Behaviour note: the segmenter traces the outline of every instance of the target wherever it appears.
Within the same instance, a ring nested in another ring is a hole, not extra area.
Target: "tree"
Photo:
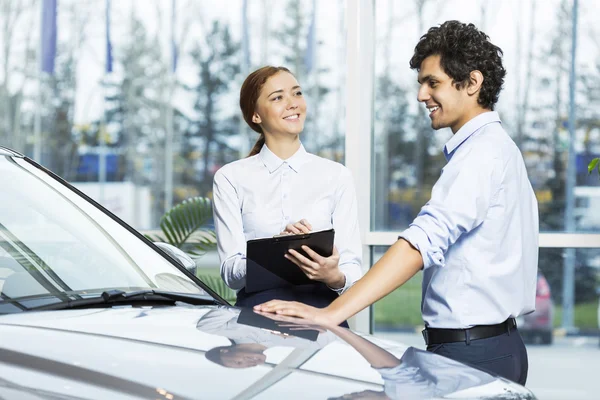
[[[161,85],[166,74],[166,67],[161,63],[155,61],[161,58],[160,48],[156,46],[154,38],[150,37],[144,24],[132,11],[130,19],[130,38],[117,54],[116,59],[123,67],[122,77],[117,81],[111,81],[105,82],[106,100],[107,104],[105,114],[106,124],[113,124],[117,126],[117,133],[110,146],[124,149],[125,157],[125,168],[124,179],[139,184],[154,182],[160,185],[160,179],[156,179],[156,172],[150,176],[144,176],[142,169],[145,160],[152,159],[155,165],[162,165],[163,155],[162,137],[164,132],[160,123],[160,110],[162,102],[159,94]],[[161,187],[155,188],[160,193]]]
[[[521,54],[522,41],[521,29],[522,25],[520,21],[516,24],[517,30],[517,58],[519,61],[516,68],[517,84],[517,88],[516,92],[517,96],[515,103],[516,107],[516,134],[515,141],[518,147],[522,149],[524,141],[527,139],[525,129],[530,106],[529,102],[531,90],[531,85],[533,81],[533,69],[536,26],[535,22],[536,12],[536,0],[530,0],[530,9],[529,36],[527,40],[528,46],[527,56],[525,60],[525,77],[523,86],[520,78]],[[521,16],[521,11],[518,15]]]
[[[380,123],[375,125],[374,150],[374,169],[378,172],[377,177],[374,181],[375,198],[384,204],[375,208],[374,220],[378,229],[398,229],[407,226],[415,215],[410,205],[406,204],[406,199],[399,198],[400,192],[406,192],[411,183],[407,181],[414,170],[410,165],[415,147],[414,142],[407,138],[408,110],[407,91],[396,81],[398,77],[394,75],[391,60],[391,47],[394,43],[394,31],[399,25],[399,21],[394,12],[394,0],[388,1],[387,24],[381,43],[382,49],[382,71],[380,75],[375,78],[376,90],[376,105],[374,109],[375,120]]]
[[[52,100],[45,101],[41,106],[48,111],[44,112],[47,117],[43,123],[44,131],[52,133],[44,136],[44,147],[46,155],[45,164],[48,168],[58,175],[69,181],[75,180],[78,163],[78,145],[73,134],[73,119],[75,103],[75,78],[76,62],[74,58],[73,50],[66,42],[58,46],[61,56],[57,57],[55,75],[46,80],[43,86],[45,94],[44,98]]]
[[[297,78],[309,102],[310,115],[305,122],[305,128],[302,134],[302,139],[304,143],[312,142],[312,151],[319,152],[327,147],[336,148],[335,139],[327,143],[326,135],[321,131],[320,115],[322,108],[322,104],[326,104],[325,97],[331,93],[331,88],[319,81],[319,77],[329,72],[329,68],[318,64],[318,50],[322,43],[318,38],[318,27],[311,25],[316,24],[317,14],[307,14],[304,10],[309,9],[311,13],[318,13],[317,9],[305,7],[307,2],[288,0],[285,6],[285,20],[290,22],[281,25],[280,30],[271,32],[283,51],[284,66],[288,67]],[[317,6],[316,0],[313,4]]]
[[[196,85],[184,87],[195,96],[194,107],[195,115],[187,115],[187,127],[183,139],[184,143],[182,155],[188,162],[195,165],[194,169],[189,169],[182,179],[182,183],[197,186],[201,195],[205,195],[211,191],[212,185],[212,177],[218,166],[237,158],[238,154],[232,149],[228,142],[228,137],[237,133],[239,115],[237,107],[231,107],[231,99],[226,97],[235,78],[240,72],[238,57],[240,45],[233,40],[230,34],[229,25],[214,20],[210,31],[206,36],[206,46],[197,45],[195,49],[191,52],[191,56],[198,69],[197,74],[198,79]],[[228,107],[222,107],[221,102],[227,102]]]
[[[550,150],[549,164],[550,170],[546,181],[542,186],[550,190],[550,201],[540,202],[540,231],[560,231],[565,229],[566,185],[566,165],[568,154],[563,143],[564,125],[567,103],[565,99],[567,82],[565,78],[569,72],[569,60],[568,55],[571,49],[571,2],[562,1],[556,15],[556,27],[549,41],[550,46],[542,53],[540,57],[547,69],[538,75],[542,76],[540,91],[544,97],[554,99],[544,106],[536,110],[539,114],[538,118],[551,121],[552,136],[550,141],[540,137],[537,141],[540,146],[546,145]],[[563,267],[566,250],[558,248],[548,248],[540,252],[538,267],[546,277],[553,293],[554,302],[562,302],[563,274]],[[588,253],[575,252],[575,302],[588,301],[595,296],[596,278],[588,264]]]
[[[444,166],[445,160],[442,155],[435,157],[431,155],[440,152],[436,147],[434,138],[435,132],[431,127],[429,119],[425,111],[427,109],[421,104],[417,110],[417,114],[413,115],[412,128],[416,135],[413,164],[415,165],[416,185],[416,193],[415,198],[418,204],[424,204],[429,199],[430,191],[422,189],[430,189],[435,182],[439,177],[441,168]],[[426,30],[425,19],[425,14],[428,4],[433,4],[438,15],[441,13],[445,3],[431,2],[431,0],[414,0],[415,11],[417,19],[418,33],[419,37],[424,34]]]
[[[63,26],[71,32],[70,39],[60,41],[58,45],[54,74],[42,80],[43,99],[47,99],[39,106],[44,110],[43,131],[51,133],[44,137],[43,147],[47,156],[45,164],[48,168],[68,181],[76,180],[79,157],[79,145],[73,123],[75,110],[76,90],[77,53],[86,41],[86,28],[90,17],[90,9],[79,4],[71,3],[61,5],[60,12],[65,14],[69,18],[69,23],[64,19]]]
[[[380,132],[376,132],[374,163],[378,172],[377,178],[374,182],[379,201],[383,202],[382,207],[377,207],[378,212],[374,219],[380,224],[385,224],[379,229],[399,229],[407,226],[415,216],[420,206],[415,209],[414,204],[407,204],[407,198],[402,199],[398,196],[410,190],[409,187],[413,185],[411,176],[414,172],[411,163],[415,148],[415,140],[407,140],[408,110],[407,93],[388,73],[376,78],[377,94],[376,120],[380,121]]]
[[[37,13],[30,11],[35,9],[36,0],[24,1],[0,0],[0,36],[1,40],[0,59],[0,76],[4,77],[0,83],[0,142],[10,146],[19,151],[26,152],[25,135],[21,132],[25,119],[22,113],[22,105],[25,100],[24,87],[28,79],[34,76],[37,80],[37,72],[31,70],[35,65],[35,56],[33,36],[33,30],[29,29],[22,30],[23,25],[31,24]],[[15,61],[17,48],[22,51],[23,57]],[[24,38],[17,36],[20,30],[25,34]]]
[[[168,66],[161,62],[162,54],[160,46],[155,45],[159,41],[158,32],[154,36],[149,33],[145,25],[137,15],[136,10],[132,7],[128,25],[129,29],[128,41],[115,50],[115,60],[124,68],[117,69],[103,81],[105,96],[104,130],[110,129],[111,134],[104,137],[109,140],[106,144],[115,153],[120,154],[122,168],[118,179],[132,182],[139,186],[149,185],[153,194],[151,207],[152,221],[157,221],[164,212],[165,150],[166,127],[165,122],[165,106],[169,100],[166,95],[168,83]]]

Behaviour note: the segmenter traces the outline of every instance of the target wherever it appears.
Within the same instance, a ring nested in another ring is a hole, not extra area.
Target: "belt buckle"
[[[422,330],[422,335],[424,339],[425,343],[428,347],[429,344],[429,341],[427,329],[426,328]]]

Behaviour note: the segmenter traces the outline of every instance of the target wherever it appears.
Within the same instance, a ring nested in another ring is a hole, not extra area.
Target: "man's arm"
[[[296,302],[289,302],[274,300],[255,307],[258,311],[271,312],[308,319],[324,325],[337,325],[388,294],[402,285],[418,272],[424,264],[420,252],[402,238],[388,249],[381,259],[359,280],[349,289],[326,308],[319,309]]]
[[[366,339],[343,327],[336,326],[334,327],[329,327],[330,331],[350,345],[362,355],[370,364],[374,368],[393,368],[400,365],[401,361],[395,356],[386,350],[378,346]]]

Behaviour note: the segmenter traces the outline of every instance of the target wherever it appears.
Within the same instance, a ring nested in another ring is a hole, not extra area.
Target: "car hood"
[[[368,398],[478,398],[530,399],[534,396],[523,387],[436,355],[395,343],[337,328],[328,331],[320,327],[303,325],[287,321],[278,321],[232,307],[205,306],[191,307],[181,305],[172,307],[143,308],[121,307],[57,311],[31,312],[0,316],[0,398],[63,399],[147,398],[156,399],[247,399]]]

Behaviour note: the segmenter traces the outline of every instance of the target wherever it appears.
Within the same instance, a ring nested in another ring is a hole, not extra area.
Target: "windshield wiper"
[[[221,304],[213,298],[203,295],[168,292],[149,289],[151,290],[145,290],[130,292],[126,292],[122,290],[107,290],[97,297],[78,299],[65,301],[33,308],[30,310],[59,310],[75,308],[83,308],[91,306],[105,305],[110,306],[116,304],[130,304],[140,302],[163,302],[172,303],[178,301],[193,305],[210,305]]]

